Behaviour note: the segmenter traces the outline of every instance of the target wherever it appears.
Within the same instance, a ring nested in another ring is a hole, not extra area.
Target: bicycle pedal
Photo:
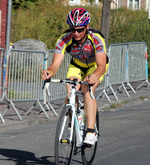
[[[64,143],[69,143],[71,141],[67,139],[65,140],[63,139],[59,142]]]

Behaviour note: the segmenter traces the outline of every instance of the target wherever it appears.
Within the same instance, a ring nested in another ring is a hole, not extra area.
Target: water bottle
[[[85,118],[84,107],[81,107],[80,111],[81,113],[82,118],[81,116],[80,126],[79,124],[80,128],[81,135],[83,138],[84,134],[84,130],[85,122]]]
[[[77,115],[79,127],[80,128],[82,121],[82,114],[80,110],[78,110]]]

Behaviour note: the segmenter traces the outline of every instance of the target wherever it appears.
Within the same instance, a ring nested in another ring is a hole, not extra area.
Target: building
[[[6,33],[7,19],[7,0],[0,0],[0,48],[6,48]]]
[[[82,6],[86,6],[90,5],[90,1],[88,0],[62,0],[62,4],[68,6],[66,5],[73,6],[78,5]],[[94,0],[93,4],[94,3],[95,4],[99,4],[99,0]]]
[[[117,9],[123,7],[128,8],[126,9],[140,10],[144,10],[148,11],[150,8],[150,0],[113,0],[111,5],[111,9]]]

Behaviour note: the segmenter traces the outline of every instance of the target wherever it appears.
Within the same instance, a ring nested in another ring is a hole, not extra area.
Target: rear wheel
[[[84,165],[91,165],[95,157],[97,147],[97,143],[96,141],[95,145],[87,146],[89,145],[83,145],[82,148],[81,152],[82,158],[82,162],[83,160]],[[99,136],[99,121],[98,110],[97,112],[96,119],[95,130],[98,136]],[[86,126],[86,121],[85,124]],[[85,129],[86,131],[86,128]]]
[[[55,161],[56,165],[67,165],[71,164],[72,157],[74,148],[74,136],[73,134],[73,139],[71,143],[68,141],[67,137],[68,125],[70,122],[71,114],[71,110],[69,110],[69,108],[65,106],[61,112],[59,117],[56,130],[55,143]],[[62,136],[61,135],[61,132],[63,129]],[[60,139],[60,135],[61,137]]]

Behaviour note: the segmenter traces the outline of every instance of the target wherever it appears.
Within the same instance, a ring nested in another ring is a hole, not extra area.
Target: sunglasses
[[[86,27],[79,29],[70,28],[72,33],[75,33],[77,31],[79,33],[83,32],[85,28]]]

